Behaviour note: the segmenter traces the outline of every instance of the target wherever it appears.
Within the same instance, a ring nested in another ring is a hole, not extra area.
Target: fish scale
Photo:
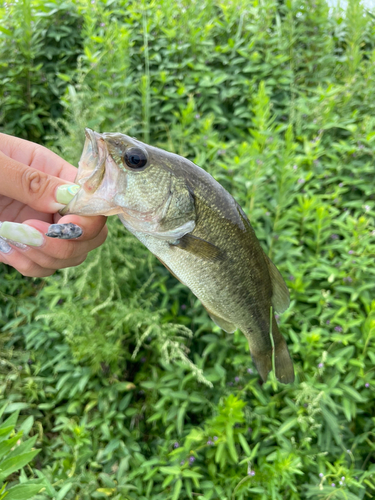
[[[285,339],[280,332],[271,308],[277,312],[283,312],[289,305],[289,292],[280,273],[264,252],[246,215],[236,201],[212,176],[189,160],[177,155],[149,145],[123,134],[113,133],[100,134],[86,129],[86,143],[82,155],[76,181],[82,188],[62,212],[81,215],[118,214],[124,226],[138,238],[202,303],[215,323],[229,333],[239,328],[247,338],[252,358],[262,378],[265,381],[274,364],[276,377],[283,383],[291,383],[294,379],[294,370]],[[98,153],[93,159],[93,151]]]

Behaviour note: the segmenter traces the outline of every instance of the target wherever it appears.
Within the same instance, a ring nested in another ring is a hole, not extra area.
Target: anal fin
[[[232,323],[214,314],[205,307],[209,315],[215,324],[228,333],[233,333],[236,331],[237,327]]]

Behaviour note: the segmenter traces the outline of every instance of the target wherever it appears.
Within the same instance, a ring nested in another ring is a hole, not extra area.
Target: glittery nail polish
[[[12,248],[11,247],[4,239],[0,238],[0,252],[6,254],[10,252]]]

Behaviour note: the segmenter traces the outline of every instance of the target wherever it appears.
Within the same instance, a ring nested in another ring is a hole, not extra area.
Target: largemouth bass
[[[75,214],[86,216],[117,214],[125,227],[132,233],[160,260],[172,274],[190,289],[202,303],[215,323],[229,334],[239,328],[247,338],[252,358],[264,382],[274,365],[277,379],[286,384],[294,381],[294,370],[285,339],[280,332],[271,308],[279,314],[289,307],[289,292],[280,273],[262,249],[248,218],[233,197],[208,173],[190,161],[180,156],[146,144],[120,133],[98,133],[86,128],[86,140],[75,182],[82,187],[68,205],[60,212],[64,215]],[[272,340],[270,334],[271,316],[272,320]]]

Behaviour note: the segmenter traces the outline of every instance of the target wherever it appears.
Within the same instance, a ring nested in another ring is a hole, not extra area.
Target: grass
[[[375,446],[374,436],[375,344],[374,257],[374,184],[375,126],[374,18],[351,0],[345,16],[340,10],[330,14],[325,1],[220,1],[180,2],[160,0],[150,4],[123,1],[86,3],[77,0],[64,6],[71,14],[61,19],[66,32],[78,37],[74,47],[65,46],[79,56],[65,67],[60,95],[53,94],[50,75],[41,83],[46,65],[35,71],[35,97],[39,88],[58,99],[61,113],[54,116],[39,100],[17,129],[7,117],[21,113],[23,104],[17,97],[22,81],[11,71],[15,56],[25,72],[32,63],[1,31],[2,70],[9,80],[0,88],[2,130],[34,138],[36,117],[45,131],[38,138],[75,164],[81,154],[84,125],[100,131],[121,131],[191,159],[211,173],[235,197],[247,213],[262,245],[283,274],[291,293],[291,307],[277,319],[296,367],[296,383],[289,386],[275,385],[271,378],[262,385],[248,353],[246,338],[239,332],[229,336],[213,324],[197,299],[179,283],[113,218],[109,221],[110,235],[106,244],[91,254],[86,263],[45,280],[26,279],[3,266],[0,273],[1,389],[9,414],[20,408],[19,423],[33,417],[32,435],[40,452],[20,478],[42,478],[47,487],[36,499],[112,498],[117,500],[238,499],[369,499],[374,496]],[[36,44],[41,29],[53,30],[52,6],[29,1]],[[5,30],[22,30],[16,4],[2,11]],[[66,60],[62,49],[51,61]]]

